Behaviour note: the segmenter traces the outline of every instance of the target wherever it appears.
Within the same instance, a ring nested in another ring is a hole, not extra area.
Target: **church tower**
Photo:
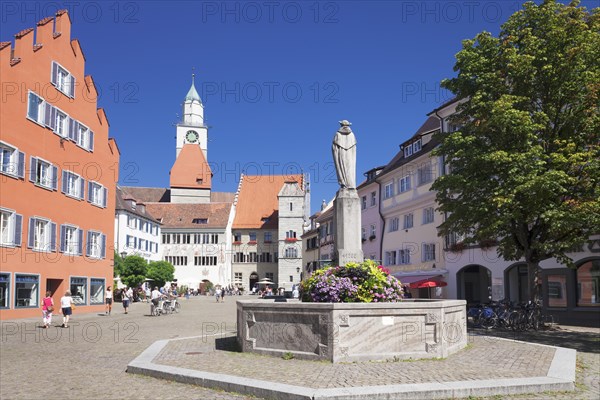
[[[177,131],[176,138],[177,142],[176,149],[176,156],[178,156],[184,144],[195,144],[199,145],[203,152],[206,159],[208,159],[207,153],[208,141],[208,128],[204,122],[204,107],[200,97],[195,87],[194,76],[192,74],[192,84],[184,100],[183,107],[183,116],[181,121],[177,126]]]
[[[185,98],[183,105],[183,117],[181,123],[177,124],[176,131],[176,160],[170,172],[171,203],[210,203],[212,171],[207,161],[207,150],[208,138],[207,127],[204,123],[204,108],[194,84],[194,75],[192,75],[192,84]]]

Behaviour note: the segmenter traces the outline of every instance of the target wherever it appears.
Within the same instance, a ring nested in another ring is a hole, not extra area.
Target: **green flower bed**
[[[318,270],[300,284],[300,289],[302,301],[309,302],[397,302],[402,300],[403,296],[402,286],[399,280],[389,274],[388,270],[368,259],[361,264],[349,263],[345,266],[327,267]]]

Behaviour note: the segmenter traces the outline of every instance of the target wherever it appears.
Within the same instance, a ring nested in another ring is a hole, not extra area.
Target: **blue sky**
[[[322,199],[331,199],[338,190],[331,155],[331,141],[341,119],[350,120],[358,142],[357,181],[361,183],[363,173],[373,167],[386,164],[397,152],[399,144],[413,134],[426,118],[427,113],[451,96],[439,87],[441,79],[453,76],[454,55],[460,50],[461,41],[483,30],[497,34],[500,26],[520,5],[520,1],[443,1],[201,1],[5,2],[0,3],[1,40],[11,40],[13,34],[62,8],[69,9],[73,25],[72,36],[80,40],[87,61],[85,74],[91,74],[101,90],[99,106],[106,109],[110,123],[110,134],[117,139],[121,152],[121,185],[168,187],[170,169],[175,159],[175,124],[181,114],[181,103],[190,86],[192,66],[196,73],[196,85],[205,105],[205,120],[210,127],[208,159],[214,166],[213,191],[236,191],[240,171],[255,174],[309,172],[311,177],[312,211],[317,211]],[[596,1],[583,1],[588,8],[597,5]]]

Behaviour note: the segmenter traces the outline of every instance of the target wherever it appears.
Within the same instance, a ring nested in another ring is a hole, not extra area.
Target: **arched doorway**
[[[473,303],[483,303],[491,301],[491,271],[487,268],[480,265],[467,265],[457,272],[457,298],[466,300],[468,304]]]
[[[254,272],[250,274],[249,283],[249,290],[253,290],[251,289],[258,283],[259,279],[258,273]]]
[[[505,293],[506,293],[505,297],[514,303],[527,302],[529,298],[528,271],[526,263],[515,263],[504,270]]]
[[[596,257],[591,257],[580,261],[577,263],[576,276],[576,303],[577,307],[600,307],[600,258]]]

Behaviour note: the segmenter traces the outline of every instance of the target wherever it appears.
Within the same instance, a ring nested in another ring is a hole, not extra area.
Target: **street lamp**
[[[124,251],[120,253],[121,258],[123,259],[127,256],[127,252],[125,251]]]

